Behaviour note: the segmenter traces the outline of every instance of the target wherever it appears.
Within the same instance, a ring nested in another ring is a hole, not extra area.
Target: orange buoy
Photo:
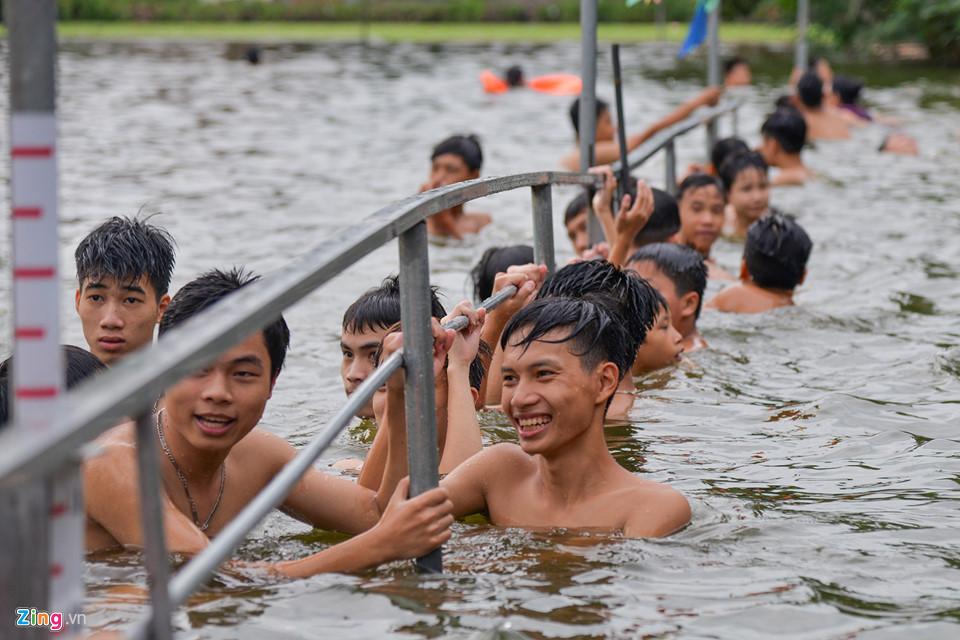
[[[499,94],[506,93],[509,89],[508,83],[503,79],[499,77],[489,70],[485,70],[480,73],[480,78],[483,88],[486,93]]]
[[[536,91],[552,95],[580,95],[582,88],[582,82],[580,77],[574,74],[562,73],[556,73],[538,76],[531,79],[526,83],[528,87]]]

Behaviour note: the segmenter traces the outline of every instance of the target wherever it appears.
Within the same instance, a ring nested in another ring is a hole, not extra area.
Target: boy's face
[[[726,86],[746,86],[752,84],[752,75],[750,67],[744,63],[739,63],[734,66],[727,75],[726,82]]]
[[[696,292],[690,292],[680,297],[674,282],[653,262],[648,259],[632,263],[628,266],[650,283],[667,301],[670,312],[671,321],[675,329],[682,334],[682,330],[679,325],[684,318],[695,316],[698,299]]]
[[[567,342],[553,343],[545,341],[562,340],[566,337],[568,329],[560,329],[549,332],[526,348],[513,345],[524,336],[524,329],[514,335],[504,351],[502,365],[503,385],[501,399],[501,409],[510,419],[518,433],[521,447],[528,455],[556,451],[577,438],[590,428],[598,415],[602,418],[607,400],[616,390],[619,379],[616,365],[609,362],[600,363],[590,371],[585,370],[580,357],[571,353]]]
[[[653,327],[647,334],[645,340],[638,350],[633,367],[634,372],[652,371],[679,362],[683,350],[681,334],[672,326],[670,309],[661,308]]]
[[[207,368],[183,379],[166,392],[163,402],[168,425],[192,446],[199,450],[212,451],[228,450],[250,432],[261,419],[267,400],[271,397],[274,380],[271,376],[271,363],[262,332],[257,332],[226,352]]]
[[[433,158],[431,162],[430,181],[431,188],[436,188],[449,185],[479,177],[479,171],[470,169],[462,157],[456,154],[446,153]]]
[[[706,257],[709,255],[712,246],[718,237],[722,229],[724,218],[724,200],[719,190],[714,186],[705,186],[699,188],[689,189],[684,193],[679,203],[679,211],[681,226],[681,235],[686,243]]]
[[[124,356],[152,342],[155,328],[170,301],[169,295],[164,295],[158,301],[155,289],[146,276],[141,276],[137,281],[121,283],[111,276],[96,280],[86,279],[75,293],[75,307],[81,320],[83,332],[91,352],[107,365],[113,364]]]
[[[363,381],[372,373],[376,366],[375,356],[380,344],[389,331],[385,328],[370,328],[359,332],[343,331],[341,338],[341,347],[342,357],[340,371],[346,395],[350,396]],[[357,417],[366,418],[374,417],[372,401],[365,404],[363,408],[357,413]]]
[[[590,247],[588,228],[588,214],[586,208],[566,223],[567,234],[573,246],[576,255],[579,256]]]
[[[595,138],[597,142],[608,141],[612,141],[616,138],[617,129],[613,122],[611,114],[609,109],[604,109],[597,119]]]
[[[763,135],[761,145],[757,150],[761,155],[766,163],[771,166],[776,166],[775,160],[776,160],[780,147],[775,138],[767,135]]]
[[[760,218],[769,209],[769,183],[766,173],[757,167],[750,167],[737,174],[729,193],[729,201],[736,211],[737,215],[751,222]]]

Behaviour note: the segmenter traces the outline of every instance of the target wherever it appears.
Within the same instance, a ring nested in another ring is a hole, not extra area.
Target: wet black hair
[[[806,71],[800,78],[797,83],[797,94],[801,102],[809,108],[818,108],[822,105],[823,99],[823,82],[815,71]]]
[[[185,285],[176,293],[162,317],[159,326],[158,334],[161,340],[164,334],[238,290],[257,281],[260,277],[240,267],[235,267],[227,271],[216,269],[206,272]],[[290,332],[282,315],[278,314],[276,319],[262,329],[263,338],[270,358],[270,367],[271,377],[276,377],[282,369],[290,340]]]
[[[747,62],[744,58],[738,56],[734,56],[724,62],[724,74],[726,75],[730,73],[735,67],[741,64],[749,66]]]
[[[75,252],[75,257],[78,285],[82,288],[85,283],[98,281],[110,277],[122,284],[133,283],[145,276],[155,291],[157,300],[168,293],[175,262],[174,249],[175,241],[166,230],[149,223],[149,218],[132,218],[115,216],[102,223],[85,237],[79,244]]]
[[[747,269],[754,283],[761,287],[790,290],[794,289],[803,278],[812,247],[812,241],[806,232],[792,217],[778,213],[771,213],[754,222],[748,230],[744,253]]]
[[[783,94],[775,100],[774,104],[777,109],[783,108],[788,109],[797,109],[792,96],[788,94]]]
[[[473,297],[476,302],[480,303],[491,295],[496,275],[507,270],[509,266],[528,264],[534,262],[534,253],[533,248],[527,245],[516,245],[503,247],[491,247],[486,250],[471,271],[471,277],[473,284]]]
[[[725,198],[725,191],[724,186],[720,179],[705,173],[698,172],[688,176],[683,180],[679,186],[676,198],[678,202],[682,200],[683,196],[686,192],[710,186],[716,187],[722,198]]]
[[[577,137],[580,133],[579,124],[579,111],[580,103],[579,98],[574,100],[569,109],[569,116]],[[596,118],[599,119],[602,114],[609,110],[609,104],[604,100],[597,98],[595,102]]]
[[[800,153],[806,141],[807,128],[804,118],[796,109],[778,109],[767,117],[761,128],[761,135],[775,139],[786,153]]]
[[[640,247],[654,243],[664,242],[679,231],[680,227],[679,209],[677,199],[665,191],[653,187],[654,208],[649,219],[642,229],[634,237],[633,246]]]
[[[647,261],[653,263],[673,284],[679,297],[694,291],[699,296],[694,318],[699,318],[708,277],[708,268],[702,255],[696,250],[688,246],[671,243],[657,243],[644,246],[633,253],[629,259],[628,264]]]
[[[461,157],[469,169],[479,171],[483,163],[483,155],[481,146],[478,137],[472,133],[468,135],[454,135],[447,138],[436,145],[433,149],[430,157],[431,161],[444,154],[452,154]]]
[[[633,271],[623,270],[604,260],[589,260],[566,265],[547,278],[537,294],[537,299],[564,297],[577,298],[599,295],[604,296],[603,303],[613,305],[612,311],[620,316],[630,336],[635,342],[634,353],[644,341],[648,332],[653,326],[660,309],[667,305],[661,294]]]
[[[520,87],[524,85],[524,75],[522,67],[518,65],[513,65],[506,70],[504,79],[510,87]]]
[[[745,170],[753,168],[759,170],[765,175],[768,173],[768,166],[760,153],[753,151],[747,151],[731,155],[720,167],[719,174],[725,188],[729,193],[738,175]]]
[[[342,330],[354,333],[358,333],[373,329],[388,329],[400,322],[401,318],[400,301],[400,289],[399,276],[391,275],[384,279],[379,286],[368,290],[349,306],[345,312],[342,321]],[[431,316],[440,319],[446,316],[446,312],[437,294],[437,287],[431,287],[430,293],[431,299]]]
[[[62,345],[62,352],[65,370],[65,383],[68,390],[76,386],[81,382],[103,371],[107,370],[107,366],[89,351],[73,345]],[[0,364],[0,427],[9,421],[10,414],[9,397],[10,399],[9,387],[12,376],[13,356],[10,356]]]
[[[863,81],[848,76],[836,75],[833,80],[833,90],[838,96],[842,104],[851,105],[855,105],[858,101],[864,85]]]
[[[749,147],[743,139],[735,136],[731,136],[720,140],[715,143],[710,154],[711,163],[716,171],[722,165],[725,159],[736,153],[749,151]]]
[[[558,344],[568,342],[570,351],[580,359],[584,370],[589,371],[602,362],[612,362],[617,366],[620,380],[629,372],[636,353],[633,337],[629,335],[621,318],[598,298],[580,298],[558,297],[537,300],[525,307],[510,319],[502,332],[500,343],[502,350],[509,345],[527,348],[536,341]],[[544,335],[557,329],[568,329],[566,336],[559,339],[544,340]],[[530,327],[516,342],[509,341],[514,334],[526,327]]]
[[[483,360],[492,358],[493,351],[489,344],[480,339],[477,356],[471,361],[468,374],[469,384],[471,388],[476,389],[479,393],[486,371]]]

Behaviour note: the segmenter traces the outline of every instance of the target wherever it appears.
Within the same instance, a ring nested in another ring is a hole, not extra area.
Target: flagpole
[[[721,6],[721,0],[716,0],[713,10],[709,12],[708,23],[708,53],[707,76],[707,85],[711,87],[719,86],[721,82],[720,74],[719,29]],[[713,148],[718,138],[717,120],[713,119],[706,125],[707,141],[707,157],[709,158]]]

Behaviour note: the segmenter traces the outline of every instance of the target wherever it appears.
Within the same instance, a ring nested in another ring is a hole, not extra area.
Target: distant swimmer
[[[438,143],[432,151],[429,181],[421,186],[420,192],[478,178],[483,162],[483,154],[478,138],[474,135],[454,135]],[[427,219],[427,229],[433,236],[461,239],[466,235],[478,232],[492,221],[490,214],[477,212],[465,213],[462,204],[452,208],[441,211]]]
[[[588,298],[543,298],[523,308],[508,323],[499,342],[503,355],[501,370],[503,381],[501,408],[516,430],[520,444],[504,443],[488,447],[465,462],[440,482],[449,493],[455,517],[484,512],[494,526],[540,529],[559,528],[623,533],[627,538],[667,536],[685,527],[692,517],[688,501],[677,489],[629,473],[612,457],[604,436],[604,417],[622,379],[629,373],[637,342],[626,331],[627,321],[600,296]],[[390,430],[390,448],[407,449],[405,425],[398,421]],[[398,374],[388,383],[402,393],[402,378]]]
[[[746,60],[740,57],[734,57],[724,62],[724,84],[725,88],[748,86],[752,84],[752,74],[751,69]]]
[[[627,136],[627,145],[629,150],[633,150],[662,130],[687,118],[698,108],[717,104],[722,94],[721,87],[708,87],[693,98],[682,104],[665,117],[650,125],[641,132]],[[596,120],[594,158],[593,164],[598,165],[611,164],[619,159],[619,147],[616,140],[617,128],[613,121],[608,104],[604,100],[596,99]],[[577,148],[562,158],[561,165],[569,171],[580,171],[580,152]],[[579,98],[570,105],[569,116],[578,141],[580,133],[579,110]]]
[[[758,150],[769,167],[776,167],[779,171],[770,178],[770,186],[791,186],[802,185],[815,175],[808,169],[801,158],[801,153],[807,139],[807,128],[803,116],[794,107],[781,107],[766,118],[761,128],[762,143]]]
[[[836,108],[830,106],[825,100],[825,84],[814,71],[808,71],[800,77],[796,87],[799,100],[798,106],[807,126],[807,140],[826,140],[845,139],[850,137],[849,122]]]
[[[75,307],[82,324],[83,333],[91,352],[107,365],[114,364],[127,355],[153,342],[154,331],[170,301],[168,291],[175,263],[174,240],[167,231],[142,219],[112,217],[88,234],[79,244],[75,252],[78,287],[75,293]]]
[[[707,281],[708,269],[702,255],[691,247],[670,243],[657,243],[646,245],[637,250],[629,259],[628,266],[657,289],[666,300],[670,310],[671,322],[682,338],[683,351],[688,353],[707,346],[696,326],[696,322],[700,315]]]
[[[779,307],[793,305],[794,289],[805,281],[806,267],[812,248],[812,241],[800,225],[789,216],[775,213],[763,217],[751,226],[747,236],[740,273],[741,282],[725,289],[708,301],[706,306],[723,312],[744,313],[760,313]]]
[[[203,368],[168,388],[162,398],[155,433],[163,494],[162,506],[167,549],[173,553],[196,553],[206,548],[296,455],[296,450],[281,438],[257,427],[283,365],[289,342],[289,329],[280,314],[263,329],[251,334]],[[358,535],[350,539],[300,559],[257,565],[285,577],[304,577],[318,573],[356,571],[394,560],[421,556],[442,544],[450,537],[450,506],[445,489],[436,489],[407,500],[406,470],[397,464],[406,458],[405,450],[395,450],[386,460],[383,485],[377,492],[311,467],[278,506],[286,513],[314,526]],[[83,467],[87,551],[144,544],[137,477],[139,472],[135,424],[126,422],[104,433],[98,440],[99,454],[86,460]],[[160,326],[161,342],[167,333],[256,279],[241,270],[208,272],[184,286],[172,300]]]
[[[555,73],[526,78],[522,67],[515,65],[507,69],[503,77],[497,75],[488,69],[481,72],[481,82],[485,92],[493,94],[501,94],[517,88],[528,88],[535,91],[552,95],[579,95],[582,89],[582,82],[579,76],[567,73]]]

